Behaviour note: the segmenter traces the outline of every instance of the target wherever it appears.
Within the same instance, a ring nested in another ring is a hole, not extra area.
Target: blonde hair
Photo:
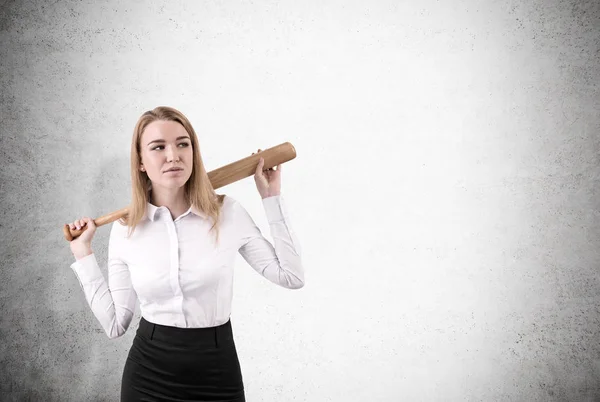
[[[193,155],[193,164],[191,176],[184,186],[184,196],[188,204],[192,205],[209,216],[214,222],[210,230],[216,229],[216,243],[219,239],[219,228],[218,224],[225,195],[216,194],[202,161],[197,135],[188,119],[179,111],[173,108],[165,106],[159,106],[142,114],[135,126],[131,146],[131,161],[132,199],[128,209],[128,215],[121,219],[123,224],[129,227],[127,238],[131,236],[142,219],[146,211],[147,204],[150,200],[151,180],[144,172],[140,171],[141,155],[141,148],[140,144],[142,135],[146,127],[151,123],[158,120],[178,122],[184,127],[191,139]]]

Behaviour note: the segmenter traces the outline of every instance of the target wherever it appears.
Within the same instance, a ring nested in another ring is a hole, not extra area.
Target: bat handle
[[[126,216],[129,210],[129,206],[102,216],[97,218],[93,220],[94,224],[98,227],[108,224]],[[70,228],[69,224],[65,224],[63,228],[64,237],[69,242],[78,237],[86,230],[89,229],[87,225],[83,226],[80,230]]]
[[[87,225],[78,230],[76,229],[71,230],[69,224],[65,224],[63,228],[64,236],[66,240],[70,242],[71,241],[78,237],[86,230],[87,230]]]

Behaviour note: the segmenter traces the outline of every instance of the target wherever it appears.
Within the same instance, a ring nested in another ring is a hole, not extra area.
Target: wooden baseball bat
[[[296,157],[296,150],[290,142],[285,142],[252,155],[236,161],[215,170],[208,172],[208,176],[214,190],[255,174],[256,167],[261,157],[264,158],[264,170],[289,161]],[[93,220],[97,227],[105,225],[124,217],[128,214],[128,207],[126,207],[102,216]],[[87,225],[78,230],[76,229],[71,230],[69,224],[65,224],[63,228],[64,236],[67,241],[71,241],[79,236],[87,229]]]

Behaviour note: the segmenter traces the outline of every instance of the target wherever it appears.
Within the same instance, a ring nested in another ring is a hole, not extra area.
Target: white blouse
[[[304,286],[304,270],[302,265],[300,244],[292,229],[282,194],[262,199],[274,245],[265,238],[245,208],[235,199],[225,195],[220,223],[219,246],[215,245],[214,230],[209,234],[212,221],[203,213],[192,207],[173,221],[169,209],[148,203],[146,213],[130,239],[126,238],[128,228],[117,221],[113,222],[110,234],[108,252],[108,285],[93,253],[74,262],[71,266],[79,281],[91,310],[110,339],[124,335],[130,325],[138,299],[142,316],[149,322],[182,328],[211,327],[225,323],[230,318],[235,257],[237,250],[252,268],[271,282],[289,289],[298,289]]]

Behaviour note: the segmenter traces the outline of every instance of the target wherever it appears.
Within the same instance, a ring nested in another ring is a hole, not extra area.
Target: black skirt
[[[156,401],[214,401],[245,402],[244,386],[230,320],[220,326],[203,328],[180,328],[150,323],[142,317],[131,348],[129,352],[123,372],[121,390],[121,402]]]

